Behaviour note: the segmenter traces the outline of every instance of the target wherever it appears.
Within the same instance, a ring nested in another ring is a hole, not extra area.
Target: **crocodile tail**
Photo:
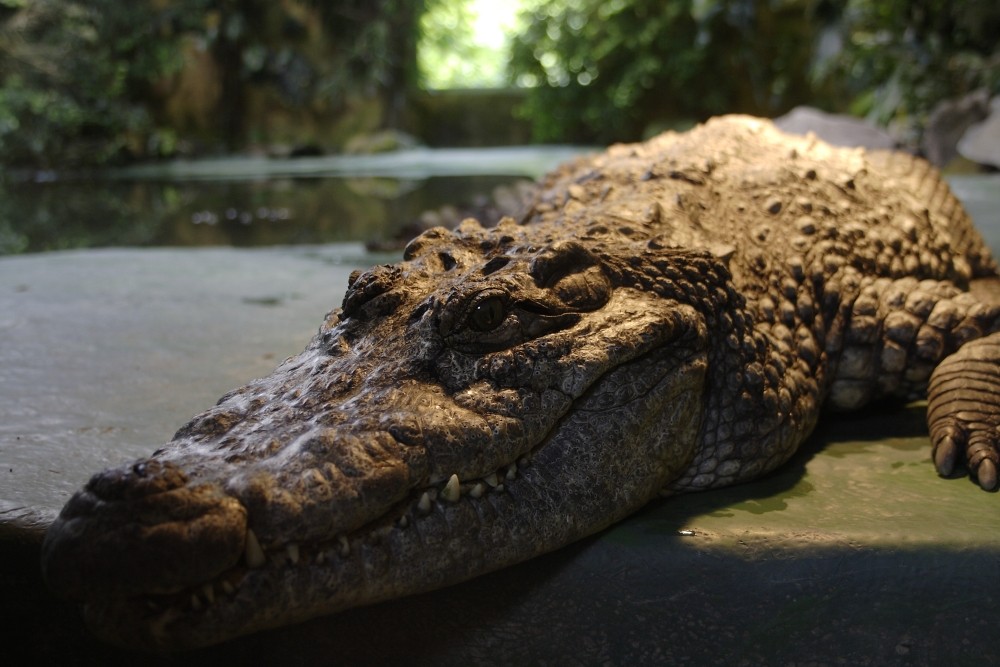
[[[997,264],[979,231],[975,227],[969,215],[938,170],[925,160],[914,155],[897,151],[876,150],[867,152],[867,158],[870,165],[886,177],[901,182],[934,217],[944,222],[945,230],[950,237],[952,250],[958,255],[965,257],[972,269],[973,278],[995,276],[998,270]]]

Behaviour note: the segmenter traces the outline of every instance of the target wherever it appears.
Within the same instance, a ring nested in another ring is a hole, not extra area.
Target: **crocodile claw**
[[[933,458],[936,470],[942,477],[949,477],[953,474],[959,454],[959,447],[954,437],[950,434],[941,437],[940,440],[934,443],[933,452]]]
[[[984,490],[993,491],[997,489],[997,470],[996,463],[991,459],[983,459],[976,470],[976,474],[979,484]]]

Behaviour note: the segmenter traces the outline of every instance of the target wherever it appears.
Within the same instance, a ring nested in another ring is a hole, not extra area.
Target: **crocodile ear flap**
[[[531,262],[529,272],[539,287],[550,290],[567,305],[583,311],[594,310],[604,305],[610,297],[611,285],[601,266],[601,260],[583,245],[575,241],[562,241],[553,244],[538,254]]]
[[[587,268],[598,264],[598,259],[586,248],[577,241],[559,241],[546,248],[533,259],[529,268],[529,272],[539,287],[549,288],[559,282],[562,278],[571,273],[581,272]]]

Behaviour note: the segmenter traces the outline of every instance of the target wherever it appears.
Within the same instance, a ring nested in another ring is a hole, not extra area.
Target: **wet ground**
[[[941,480],[932,471],[921,405],[826,419],[801,453],[778,473],[754,484],[658,502],[607,532],[546,557],[450,589],[344,613],[179,657],[140,657],[153,664],[284,664],[406,662],[413,664],[862,664],[881,665],[986,664],[1000,659],[996,630],[1000,617],[1000,499],[963,479]],[[105,647],[88,636],[75,609],[48,596],[37,572],[37,535],[17,517],[33,516],[43,523],[89,475],[102,467],[153,451],[187,420],[228,390],[272,369],[281,359],[302,349],[327,310],[340,304],[349,271],[393,258],[368,254],[357,243],[254,249],[101,249],[0,258],[0,537],[0,636],[9,652],[26,647],[36,663],[73,664],[132,662],[137,657]],[[1000,250],[1000,181],[994,176],[961,178],[955,185],[996,249]]]

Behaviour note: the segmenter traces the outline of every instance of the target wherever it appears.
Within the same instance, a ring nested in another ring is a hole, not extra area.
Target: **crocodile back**
[[[910,192],[927,207],[930,220],[946,226],[946,230],[951,239],[953,252],[964,256],[969,262],[974,278],[996,276],[997,265],[988,247],[980,233],[975,227],[972,220],[939,171],[925,160],[913,155],[897,151],[878,150],[867,152],[868,161],[879,174],[886,178],[889,186]]]
[[[824,282],[846,266],[871,277],[947,280],[965,288],[973,278],[995,275],[997,266],[982,238],[940,174],[922,159],[900,153],[833,147],[811,136],[784,135],[766,120],[740,116],[723,116],[685,133],[667,132],[645,143],[615,145],[602,155],[579,159],[550,174],[540,186],[525,222],[537,226],[540,242],[570,234],[614,244],[631,243],[638,249],[653,239],[661,247],[706,249],[727,258],[735,284],[747,297],[779,290],[788,279]]]

